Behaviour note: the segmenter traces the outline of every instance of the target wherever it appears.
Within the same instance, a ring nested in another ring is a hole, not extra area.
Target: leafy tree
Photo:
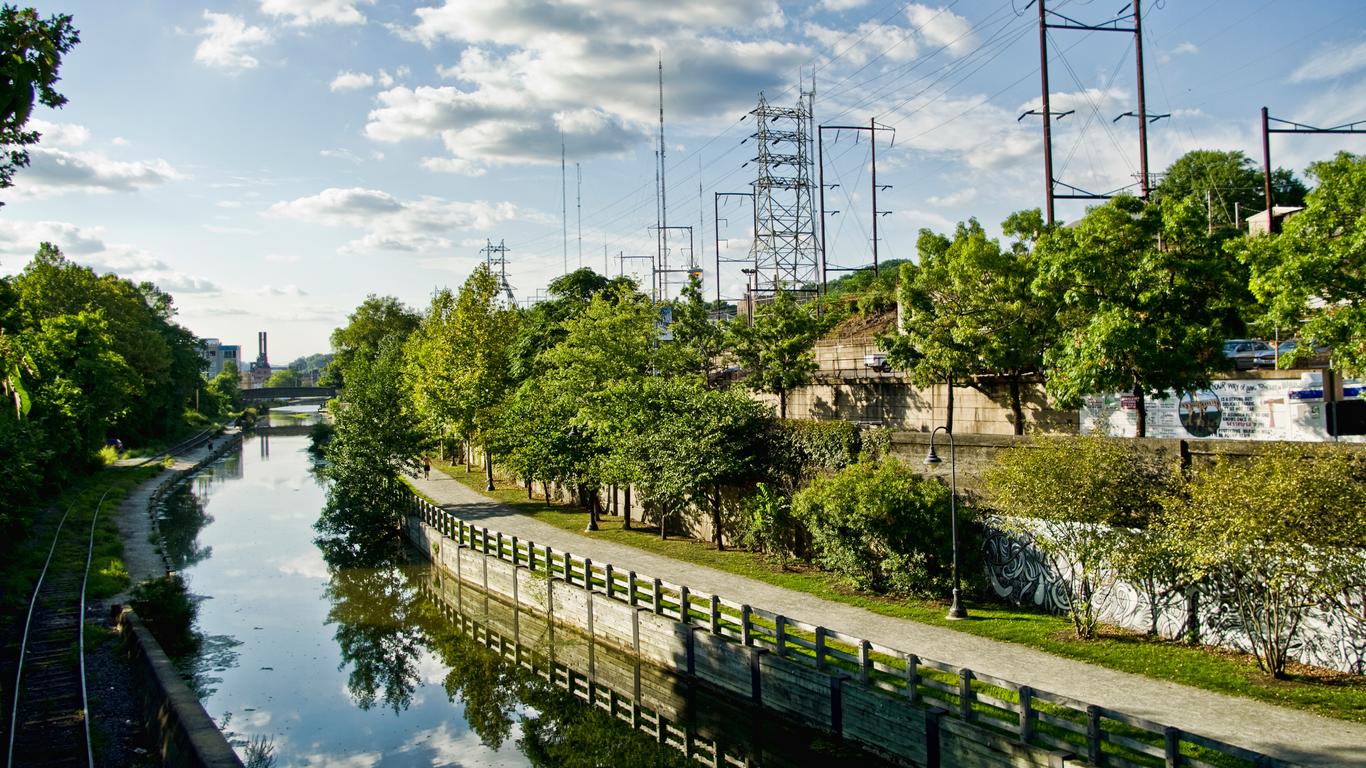
[[[787,396],[792,390],[810,382],[818,367],[812,350],[816,341],[827,328],[827,322],[817,315],[813,304],[800,305],[789,291],[778,290],[772,303],[756,310],[752,325],[737,320],[729,326],[730,344],[744,372],[746,385],[753,390],[777,395],[779,402],[779,418],[787,418]]]
[[[946,381],[950,388],[948,427],[952,431],[952,388],[955,381],[1005,381],[1009,389],[1015,434],[1024,434],[1024,421],[1021,388],[1024,377],[1041,369],[1044,352],[1056,337],[1056,314],[1050,302],[1031,291],[1038,270],[1030,244],[1045,232],[1038,210],[1013,214],[1002,227],[1019,240],[1006,250],[989,237],[974,218],[958,226],[952,240],[923,229],[918,242],[920,264],[903,263],[899,294],[903,311],[901,333],[881,339],[892,364],[907,369],[916,385],[929,386]]]
[[[1334,159],[1312,164],[1308,172],[1319,184],[1309,195],[1305,210],[1285,221],[1281,235],[1248,237],[1230,244],[1228,248],[1252,269],[1251,287],[1257,298],[1268,306],[1268,322],[1283,328],[1298,328],[1303,342],[1296,349],[1306,355],[1316,344],[1330,347],[1333,367],[1352,375],[1366,371],[1366,245],[1366,217],[1366,157],[1340,153]]]
[[[818,478],[793,498],[793,513],[810,534],[817,563],[848,578],[857,588],[917,596],[943,596],[952,588],[952,539],[950,531],[949,489],[937,481],[925,479],[910,467],[894,458],[879,463],[861,462],[848,467],[833,476]]]
[[[419,325],[422,318],[394,297],[379,297],[372,294],[348,317],[348,325],[334,330],[331,336],[334,358],[328,366],[321,381],[325,386],[344,387],[346,371],[357,357],[373,357],[378,354],[380,344],[387,337],[394,335],[404,341]]]
[[[1296,645],[1307,610],[1334,601],[1362,619],[1360,603],[1361,566],[1366,554],[1366,520],[1360,512],[1366,502],[1366,464],[1360,456],[1326,446],[1274,445],[1245,463],[1222,459],[1212,468],[1196,474],[1183,497],[1175,498],[1168,507],[1169,526],[1184,544],[1192,577],[1208,579],[1235,607],[1259,664],[1275,677],[1284,677],[1289,652]]]
[[[512,349],[511,344],[517,333],[518,316],[515,308],[502,305],[499,299],[498,281],[486,265],[479,265],[462,288],[450,317],[451,339],[459,353],[455,362],[454,381],[460,400],[457,423],[464,434],[487,442],[496,423],[495,408],[506,395],[513,382],[510,369]],[[485,449],[486,489],[493,490],[492,453]]]
[[[240,375],[237,363],[233,361],[226,361],[218,374],[207,383],[206,392],[216,399],[219,405],[214,415],[220,415],[241,409]]]
[[[1030,540],[1067,581],[1069,610],[1078,638],[1094,638],[1097,629],[1096,596],[1113,584],[1118,557],[1129,543],[1129,530],[1144,528],[1160,516],[1162,499],[1172,491],[1175,475],[1154,456],[1133,443],[1098,437],[1067,438],[1049,437],[1006,449],[983,477],[986,499],[1002,515],[991,522],[1003,529]]]
[[[707,377],[715,368],[715,361],[724,344],[724,331],[719,324],[711,320],[707,304],[702,297],[701,282],[698,276],[692,275],[677,301],[673,302],[672,344],[680,353],[680,367]]]
[[[39,142],[40,133],[25,129],[35,102],[51,108],[59,108],[67,102],[67,98],[55,90],[62,59],[80,40],[70,15],[63,14],[41,19],[36,10],[4,4],[0,9],[0,151],[4,156],[0,163],[0,189],[12,186],[15,169],[29,165],[29,155],[26,147]]]
[[[1159,205],[1147,205],[1135,198],[1121,196],[1091,210],[1074,226],[1054,229],[1041,237],[1035,252],[1041,270],[1034,288],[1044,302],[1057,302],[1061,334],[1045,356],[1048,392],[1064,407],[1072,407],[1088,394],[1118,391],[1132,392],[1137,400],[1137,436],[1146,436],[1146,399],[1207,386],[1213,373],[1229,365],[1220,352],[1222,338],[1237,325],[1236,295],[1244,277],[1207,234],[1201,211],[1190,200],[1166,199]]]
[[[1197,204],[1206,214],[1207,226],[1217,229],[1237,229],[1241,227],[1241,219],[1265,208],[1264,181],[1262,171],[1241,151],[1193,150],[1174,161],[1153,191],[1153,200],[1173,199],[1186,200]],[[1308,189],[1288,169],[1276,168],[1272,175],[1273,196],[1277,205],[1301,205]]]
[[[299,372],[290,368],[275,369],[266,381],[264,386],[269,387],[299,387],[301,380]]]

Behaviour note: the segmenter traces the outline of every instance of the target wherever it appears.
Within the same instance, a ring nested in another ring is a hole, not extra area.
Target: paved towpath
[[[616,566],[716,594],[902,650],[1107,707],[1256,750],[1281,759],[1316,766],[1366,766],[1366,725],[1330,719],[1303,712],[1098,667],[1021,646],[891,617],[627,546],[570,532],[533,519],[476,492],[438,470],[427,480],[412,480],[423,493],[465,519],[511,535]]]

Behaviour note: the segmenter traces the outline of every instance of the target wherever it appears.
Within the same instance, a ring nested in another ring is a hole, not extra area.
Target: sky
[[[1040,118],[1020,115],[1040,105],[1038,10],[1026,0],[949,0],[945,2],[726,0],[245,0],[199,3],[183,0],[30,0],[42,14],[71,13],[82,39],[61,66],[64,109],[36,109],[31,124],[44,135],[12,188],[0,191],[0,275],[20,272],[42,241],[57,243],[72,261],[156,284],[174,296],[180,322],[197,335],[240,344],[251,358],[257,331],[267,331],[273,364],[329,349],[328,337],[369,294],[392,296],[423,310],[437,288],[459,288],[491,243],[506,245],[507,277],[519,301],[533,301],[565,268],[642,274],[656,250],[659,69],[663,62],[667,224],[689,227],[708,296],[739,297],[753,224],[748,200],[713,193],[749,191],[756,175],[753,110],[761,92],[771,105],[793,106],[814,81],[816,124],[880,125],[876,153],[879,259],[911,258],[920,228],[950,233],[957,222],[976,217],[993,234],[1009,212],[1044,204]],[[1167,116],[1149,125],[1150,170],[1157,174],[1190,149],[1242,150],[1261,164],[1260,114],[1322,127],[1366,119],[1366,16],[1360,0],[1142,0],[1147,111]],[[1136,120],[1116,116],[1138,109],[1133,34],[1052,29],[1048,32],[1051,109],[1076,111],[1053,122],[1055,178],[1093,193],[1133,188],[1139,169]],[[869,132],[826,130],[822,142],[827,260],[832,267],[870,264],[872,220]],[[1366,152],[1366,135],[1272,137],[1272,164],[1297,171],[1340,150]],[[1053,21],[1103,22],[1130,9],[1122,0],[1048,0]],[[687,231],[670,229],[673,265],[690,258]],[[1083,216],[1087,202],[1058,201],[1059,220]]]

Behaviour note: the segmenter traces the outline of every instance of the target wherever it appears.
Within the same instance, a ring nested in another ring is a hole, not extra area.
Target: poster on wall
[[[1160,438],[1312,441],[1333,440],[1328,433],[1322,376],[1316,371],[1303,373],[1297,379],[1226,379],[1213,381],[1209,388],[1191,392],[1168,392],[1166,398],[1147,398],[1147,436]],[[1133,395],[1108,394],[1087,397],[1080,411],[1081,432],[1120,436],[1135,436],[1137,420],[1137,402]],[[1366,382],[1348,378],[1343,383],[1343,399],[1361,399]]]

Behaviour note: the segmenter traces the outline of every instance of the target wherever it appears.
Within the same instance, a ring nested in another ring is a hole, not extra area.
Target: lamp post
[[[956,448],[952,433],[946,426],[940,425],[931,432],[928,452],[923,464],[933,466],[942,463],[934,448],[934,435],[942,430],[947,435],[950,443],[951,493],[951,504],[952,570],[953,579],[952,602],[946,618],[953,620],[966,619],[968,615],[960,600],[959,555],[959,543],[956,520]]]
[[[742,273],[746,274],[746,288],[748,323],[749,326],[753,327],[754,309],[754,293],[757,288],[751,288],[751,285],[757,285],[757,270],[752,268],[742,268]]]

